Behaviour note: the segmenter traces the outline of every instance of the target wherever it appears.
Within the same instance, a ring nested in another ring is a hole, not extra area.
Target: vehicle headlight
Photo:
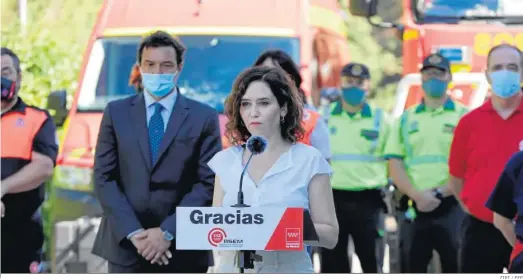
[[[92,168],[82,168],[71,166],[56,166],[52,184],[56,184],[63,188],[79,190],[92,190],[93,172]]]

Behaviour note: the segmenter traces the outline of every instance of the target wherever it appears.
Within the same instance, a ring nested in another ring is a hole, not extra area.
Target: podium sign
[[[287,251],[303,250],[303,208],[263,207],[247,207],[243,208],[223,207],[177,207],[176,212],[177,221],[176,238],[176,249],[181,250],[254,250]]]

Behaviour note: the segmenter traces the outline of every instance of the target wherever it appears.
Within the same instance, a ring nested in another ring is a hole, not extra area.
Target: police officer
[[[48,112],[25,104],[18,95],[21,79],[20,62],[16,54],[7,48],[1,48],[2,83],[1,106],[1,191],[0,195],[4,211],[1,223],[1,273],[29,273],[29,267],[31,262],[40,260],[39,250],[42,248],[44,235],[41,222],[38,216],[38,210],[43,201],[43,184],[52,174],[58,150],[56,141],[55,128]]]
[[[467,111],[465,107],[451,100],[446,93],[451,79],[450,64],[448,60],[439,54],[432,54],[425,58],[421,69],[423,96],[422,102],[405,111],[392,128],[385,149],[385,157],[389,160],[390,174],[394,183],[402,193],[406,194],[407,212],[407,222],[413,222],[411,230],[410,243],[402,243],[403,249],[407,249],[407,268],[409,272],[422,273],[426,272],[434,250],[440,255],[441,263],[443,272],[457,272],[458,226],[463,217],[463,213],[447,185],[449,177],[447,164],[449,151],[454,129],[462,115]]]
[[[366,99],[370,88],[370,74],[368,69],[364,64],[351,63],[343,67],[341,75],[341,99],[332,105],[332,110],[329,120],[332,154],[331,162],[334,173],[332,179],[332,183],[336,212],[340,228],[338,241],[336,246],[333,250],[324,249],[322,253],[322,265],[321,269],[323,273],[351,273],[347,250],[349,234],[353,239],[355,251],[360,261],[364,273],[375,273],[379,272],[377,254],[377,243],[379,239],[378,225],[384,205],[380,189],[387,184],[387,177],[386,164],[382,158],[384,146],[388,131],[388,126],[385,114],[381,109],[375,108],[368,104]]]

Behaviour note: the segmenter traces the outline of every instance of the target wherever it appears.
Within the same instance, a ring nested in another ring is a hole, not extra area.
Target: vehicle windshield
[[[299,66],[299,42],[298,38],[273,37],[234,36],[178,36],[187,48],[183,67],[177,82],[181,93],[191,98],[212,106],[219,112],[223,112],[223,103],[232,88],[233,82],[241,71],[251,66],[262,52],[268,49],[280,49],[288,53]],[[78,107],[78,111],[102,111],[109,101],[136,94],[135,88],[128,84],[131,70],[136,61],[137,51],[141,38],[119,38],[107,38],[99,40],[94,44],[80,92]]]
[[[485,19],[490,20],[515,19],[519,20],[523,20],[523,0],[418,0],[415,6],[417,16],[419,20],[425,23],[438,22],[450,22],[458,20],[478,20]]]

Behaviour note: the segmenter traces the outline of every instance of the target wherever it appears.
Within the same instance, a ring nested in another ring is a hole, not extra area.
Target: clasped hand
[[[164,239],[163,233],[160,228],[153,228],[141,232],[136,234],[131,237],[131,241],[136,248],[138,253],[143,256],[146,260],[151,262],[151,264],[167,265],[169,262],[169,260],[172,256],[171,252],[168,250],[171,244],[171,242]]]
[[[430,212],[437,208],[440,204],[441,200],[436,197],[435,193],[431,190],[425,190],[427,191],[423,191],[416,193],[416,194],[413,198],[416,203],[416,208],[421,212]]]
[[[430,212],[437,208],[441,203],[441,199],[437,198],[436,194],[434,190],[426,190],[418,192],[413,196],[414,201],[416,202],[416,206],[419,211],[424,212]],[[440,194],[443,199],[452,195],[452,192],[448,186],[444,184],[444,186],[438,188]]]

